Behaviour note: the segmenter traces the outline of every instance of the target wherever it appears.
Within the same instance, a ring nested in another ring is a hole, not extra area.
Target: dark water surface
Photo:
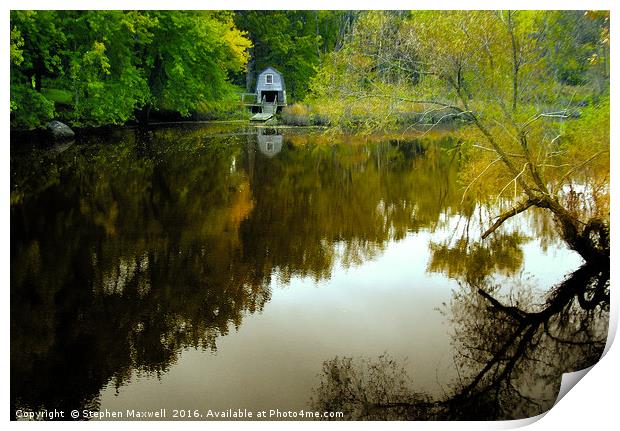
[[[308,409],[325,361],[340,356],[375,358],[386,352],[411,376],[416,390],[437,398],[460,379],[453,355],[464,345],[454,341],[459,311],[468,314],[462,287],[495,284],[499,293],[524,280],[534,301],[580,266],[581,259],[556,239],[544,214],[532,212],[516,218],[485,244],[479,242],[484,204],[463,210],[457,176],[461,160],[449,133],[419,137],[331,137],[318,134],[219,126],[181,126],[147,130],[122,130],[84,137],[71,145],[53,147],[11,143],[11,410],[72,409],[108,410],[207,409],[291,410]],[[560,374],[556,372],[556,384],[520,383],[544,399],[555,397]],[[606,333],[606,321],[598,324],[597,335]]]

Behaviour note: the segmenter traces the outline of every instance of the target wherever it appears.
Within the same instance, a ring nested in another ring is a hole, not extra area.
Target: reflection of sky
[[[532,240],[522,245],[524,256],[524,267],[527,273],[534,277],[538,286],[543,287],[552,286],[562,281],[569,272],[579,267],[584,262],[579,255],[565,247],[551,248],[545,253],[541,253],[539,245],[537,240]]]
[[[300,409],[306,407],[311,395],[310,389],[317,384],[322,362],[337,355],[375,357],[387,351],[396,361],[405,361],[407,371],[413,378],[416,389],[439,394],[441,389],[437,381],[446,384],[453,377],[448,321],[436,309],[450,301],[451,290],[458,283],[440,274],[426,272],[429,258],[428,241],[441,239],[444,232],[431,235],[427,232],[411,234],[401,241],[387,243],[384,252],[371,261],[346,269],[338,265],[333,270],[331,279],[317,283],[309,278],[294,278],[284,286],[274,281],[272,297],[261,313],[245,315],[241,327],[217,339],[218,353],[189,349],[180,354],[176,363],[158,380],[154,377],[134,376],[128,385],[120,388],[117,397],[112,386],[102,390],[101,409],[154,408],[215,409],[237,408],[260,409]],[[576,254],[562,247],[550,247],[544,253],[535,239],[524,244],[524,274],[535,274],[539,287],[547,287],[560,280],[579,265],[580,259]]]

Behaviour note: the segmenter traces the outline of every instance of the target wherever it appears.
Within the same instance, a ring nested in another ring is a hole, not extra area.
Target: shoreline
[[[169,128],[180,128],[195,129],[221,126],[225,128],[229,125],[231,131],[241,128],[245,129],[250,135],[249,131],[270,130],[275,130],[277,134],[285,133],[290,136],[316,135],[363,138],[373,140],[379,136],[397,140],[418,139],[423,138],[429,135],[444,134],[456,131],[463,125],[448,123],[434,126],[419,124],[381,129],[370,130],[363,127],[353,128],[342,128],[338,126],[298,125],[289,125],[278,123],[257,123],[246,120],[189,120],[185,121],[166,121],[154,122],[147,125],[132,124],[74,128],[75,137],[64,140],[54,140],[46,129],[20,130],[10,130],[10,146],[16,148],[29,146],[44,147],[53,147],[89,137],[96,136],[106,137],[116,132],[129,131],[140,131],[159,130]]]

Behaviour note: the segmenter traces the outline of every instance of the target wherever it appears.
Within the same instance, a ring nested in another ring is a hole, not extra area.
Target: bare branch
[[[516,178],[519,172],[508,155],[503,147],[498,143],[489,130],[485,127],[477,116],[473,113],[470,113],[470,118],[476,126],[483,134],[491,145],[496,151],[498,155],[509,170]],[[461,88],[455,84],[453,80],[449,79],[448,81],[455,90],[459,98],[465,109],[465,110],[470,111],[468,101],[468,96],[463,93]],[[523,190],[528,196],[531,199],[535,199],[534,191],[528,185],[522,177],[518,177],[517,179]]]
[[[479,287],[478,293],[491,303],[495,308],[504,312],[512,317],[516,320],[522,323],[526,318],[528,313],[525,313],[517,307],[504,305],[492,296],[485,291]]]
[[[474,144],[472,147],[481,149],[492,152],[497,153],[494,149],[483,146],[482,145]],[[525,156],[520,154],[512,153],[506,153],[508,156],[518,158],[525,158]]]
[[[560,118],[565,119],[570,117],[567,110],[563,110],[561,111],[551,112],[545,113],[541,113],[535,116],[529,120],[522,126],[522,130],[525,130],[528,126],[541,118]]]
[[[516,187],[516,183],[519,177],[524,173],[528,163],[525,163],[522,170],[520,171],[518,175],[509,181],[501,190],[497,196],[498,201],[499,199],[499,198],[507,187],[512,183],[514,182]]]
[[[426,100],[414,99],[387,94],[379,93],[350,92],[348,92],[341,88],[340,90],[346,95],[350,97],[357,96],[358,100],[369,98],[376,98],[391,99],[406,102],[424,105],[433,105],[445,107],[464,114],[466,113],[471,114],[471,113],[457,106],[442,102],[433,100]]]
[[[556,165],[552,164],[542,163],[543,164],[539,164],[536,166],[545,167],[559,168],[563,167],[572,166],[569,164],[564,164]]]
[[[509,210],[500,215],[493,225],[483,233],[481,238],[484,239],[496,230],[508,219],[526,210],[532,206],[538,203],[538,199],[528,199]]]
[[[446,114],[441,117],[431,125],[431,127],[424,132],[421,136],[423,136],[430,132],[433,128],[440,124],[443,119],[451,116],[458,117],[456,116],[461,116],[467,114],[471,114],[471,111],[462,111],[456,114]]]

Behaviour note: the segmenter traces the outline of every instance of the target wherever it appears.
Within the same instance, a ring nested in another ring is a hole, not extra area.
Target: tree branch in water
[[[482,234],[482,239],[484,239],[494,232],[508,219],[526,210],[532,206],[540,204],[537,199],[527,199],[514,207],[508,211],[505,212],[499,216],[493,225]]]

